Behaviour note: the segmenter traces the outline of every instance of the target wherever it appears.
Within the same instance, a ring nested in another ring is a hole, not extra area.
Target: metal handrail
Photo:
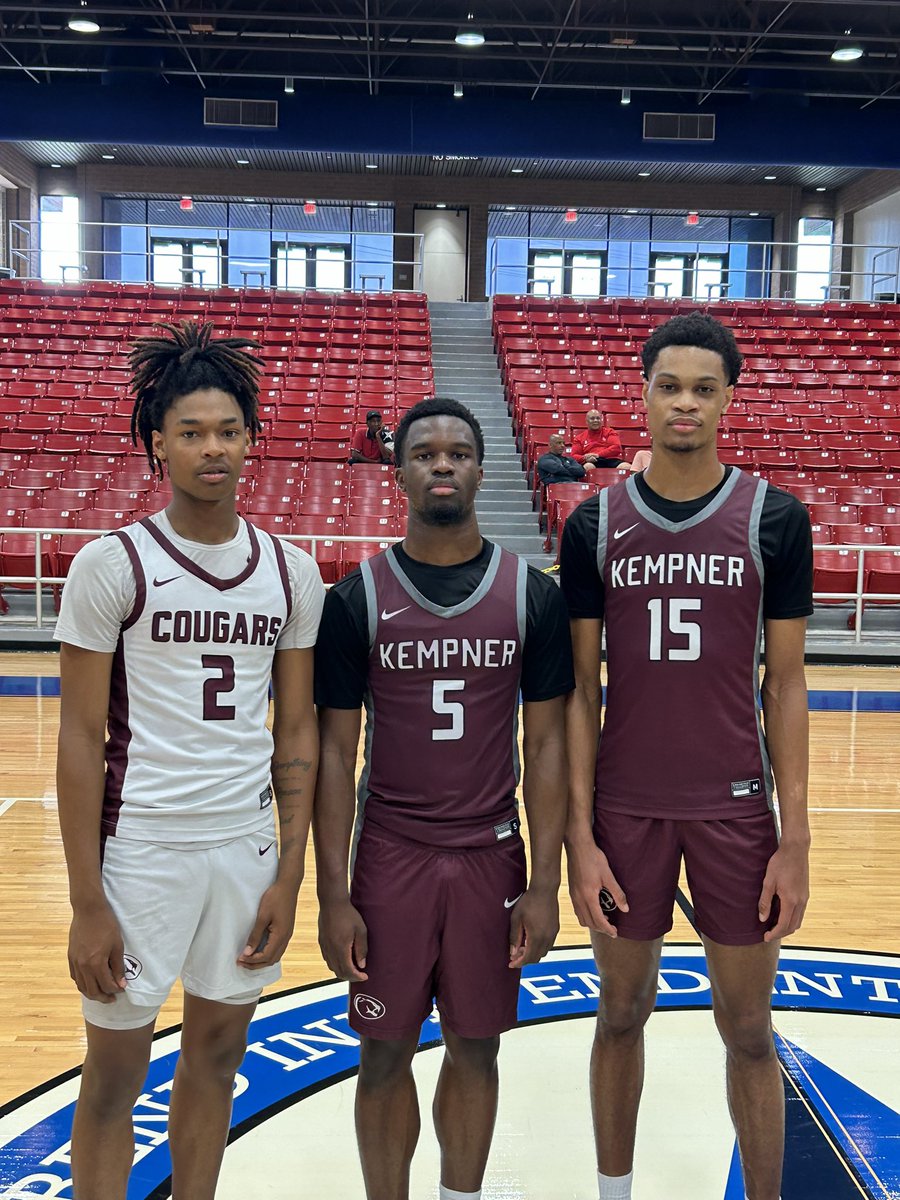
[[[0,534],[28,534],[34,538],[34,574],[21,576],[0,576],[0,585],[35,586],[35,614],[25,622],[21,616],[0,615],[0,627],[12,625],[23,628],[41,630],[56,624],[45,619],[42,612],[45,588],[61,588],[66,581],[65,577],[41,574],[41,539],[50,536],[102,536],[110,531],[51,526],[24,529],[20,526],[0,526]],[[856,590],[852,592],[814,592],[814,600],[846,602],[855,602],[855,614],[853,639],[857,644],[861,642],[865,603],[878,602],[900,605],[900,596],[896,593],[869,593],[864,590],[865,574],[865,555],[888,552],[900,548],[882,545],[860,545],[848,543],[816,543],[813,550],[846,550],[858,553]],[[402,540],[401,536],[387,536],[381,537],[350,535],[331,536],[327,535],[278,534],[284,541],[309,543],[314,561],[319,543],[361,543],[382,542],[394,544]],[[829,636],[834,636],[835,631],[829,631]]]
[[[214,253],[211,258],[218,266],[220,276],[223,263],[247,269],[250,274],[270,273],[275,255],[231,255],[227,250],[229,238],[235,234],[251,233],[268,235],[271,248],[277,242],[301,241],[311,236],[309,232],[285,227],[266,230],[216,226],[173,226],[119,222],[78,222],[79,242],[78,262],[66,264],[65,271],[79,271],[79,281],[102,281],[106,280],[105,263],[107,259],[117,260],[121,266],[125,261],[141,260],[145,280],[119,280],[119,282],[153,282],[153,261],[156,256],[181,261],[182,254],[153,251],[151,244],[151,230],[164,228],[178,231],[169,235],[172,240],[188,240],[193,236],[196,240],[214,243]],[[421,291],[424,271],[424,234],[398,232],[392,233],[337,230],[315,230],[315,240],[344,239],[351,253],[341,266],[350,268],[351,284],[350,289],[316,289],[321,290],[357,290],[353,285],[358,271],[371,267],[366,273],[372,279],[384,269],[410,268],[411,284],[407,287],[390,287],[395,291]],[[40,220],[9,220],[10,263],[16,265],[18,278],[40,279]],[[93,247],[85,245],[87,231],[120,230],[125,229],[145,230],[144,249],[124,250],[103,246]],[[388,240],[392,248],[397,238],[412,238],[413,252],[411,259],[395,258],[376,260],[356,253],[355,239],[360,237],[369,241]],[[243,285],[200,281],[200,286],[211,288]],[[278,291],[307,290],[278,285]],[[202,264],[191,269],[197,274],[204,270]],[[272,283],[258,286],[274,287]],[[177,283],[167,286],[183,286]]]
[[[845,297],[852,300],[870,301],[876,284],[889,280],[895,284],[894,293],[900,296],[900,246],[876,243],[833,243],[830,247],[832,264],[842,251],[875,251],[871,270],[842,269],[832,266],[826,271],[815,271],[785,266],[784,261],[806,244],[794,241],[742,241],[709,239],[701,240],[664,239],[665,245],[680,247],[677,252],[698,257],[702,254],[722,253],[725,259],[721,285],[704,283],[703,276],[710,273],[694,266],[695,280],[709,291],[720,285],[721,296],[684,296],[679,299],[701,301],[786,298],[794,299],[798,304],[827,302],[834,293],[859,290],[870,294]],[[491,235],[489,261],[489,294],[530,294],[536,270],[546,270],[546,264],[499,264],[498,259],[498,241],[532,245],[536,242],[552,242],[563,256],[569,251],[590,253],[589,239],[570,237],[537,239],[517,236]],[[648,263],[635,264],[634,255],[637,245],[645,252],[648,242],[643,239],[628,243],[622,239],[598,239],[595,243],[597,251],[604,251],[612,242],[629,246],[627,263],[600,267],[578,266],[580,274],[596,273],[600,284],[604,275],[626,279],[625,291],[606,292],[604,298],[638,298],[655,295],[654,288],[663,284],[654,280],[654,267]],[[811,274],[828,278],[819,286],[822,296],[794,297],[797,277]],[[732,267],[729,262],[733,248],[762,250],[763,261],[756,266]],[[737,294],[733,282],[734,275],[759,280],[762,297],[748,297]],[[498,273],[502,270],[509,277],[520,276],[523,282],[521,287],[496,287]],[[890,272],[876,266],[885,255],[894,255],[895,269]],[[599,297],[571,292],[561,292],[556,295],[586,300]],[[777,282],[777,297],[772,294],[772,280]],[[724,247],[721,252],[710,250],[710,246]]]

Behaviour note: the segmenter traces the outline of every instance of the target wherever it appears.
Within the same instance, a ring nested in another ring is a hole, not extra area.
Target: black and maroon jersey
[[[687,521],[673,522],[653,511],[643,500],[633,478],[601,493],[597,564],[605,591],[605,616],[609,685],[597,764],[596,808],[644,816],[713,819],[764,813],[772,804],[772,777],[762,729],[758,679],[764,571],[759,545],[759,525],[767,484],[735,470],[707,506]]]
[[[526,563],[496,545],[481,583],[464,601],[446,609],[428,600],[407,578],[392,548],[361,563],[369,625],[369,649],[365,765],[359,784],[359,818],[381,830],[428,844],[455,847],[489,845],[514,834],[517,828],[514,793],[518,782],[517,713],[525,625]]]

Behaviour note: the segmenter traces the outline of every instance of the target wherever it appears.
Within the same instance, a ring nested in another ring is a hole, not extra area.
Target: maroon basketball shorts
[[[766,931],[776,925],[777,900],[767,922],[759,921],[758,904],[768,862],[778,845],[777,827],[773,813],[721,820],[669,820],[595,811],[594,834],[628,900],[629,912],[614,911],[609,918],[621,936],[641,941],[660,938],[672,928],[676,891],[683,857],[698,930],[713,941],[726,945],[743,945],[761,942]]]
[[[508,967],[511,908],[527,886],[524,846],[519,836],[486,848],[458,850],[437,849],[376,832],[365,826],[357,850],[350,898],[365,920],[368,932],[367,981],[350,985],[350,1025],[360,1034],[381,1039],[401,1039],[417,1033],[436,1002],[443,1025],[461,1037],[490,1038],[516,1025],[519,972]]]

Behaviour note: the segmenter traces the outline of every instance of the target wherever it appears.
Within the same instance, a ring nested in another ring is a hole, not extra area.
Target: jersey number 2
[[[219,697],[223,694],[233,691],[235,683],[235,671],[233,657],[225,655],[203,655],[201,661],[204,669],[220,672],[220,677],[205,679],[203,686],[203,720],[233,720],[235,716],[235,706],[219,704]]]
[[[700,611],[702,601],[698,598],[669,598],[667,605],[667,629],[670,634],[687,638],[687,645],[669,647],[665,655],[668,661],[697,661],[701,656],[701,626],[696,622],[683,620],[683,613]],[[663,657],[663,598],[656,597],[648,601],[647,607],[650,613],[650,628],[649,655],[650,661],[661,661]]]
[[[464,734],[464,707],[460,701],[448,701],[446,697],[448,692],[461,692],[465,685],[465,680],[434,680],[433,685],[433,710],[436,714],[451,717],[451,723],[449,727],[436,728],[432,729],[432,740],[437,741],[460,740]]]

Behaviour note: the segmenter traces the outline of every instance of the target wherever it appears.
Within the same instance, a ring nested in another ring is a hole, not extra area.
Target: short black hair
[[[153,455],[152,431],[161,431],[165,414],[179,398],[197,390],[217,388],[233,396],[240,409],[254,443],[261,429],[258,413],[258,394],[261,360],[247,351],[256,348],[256,343],[248,339],[235,337],[213,339],[213,325],[185,320],[179,324],[160,324],[161,335],[137,338],[129,356],[132,372],[131,389],[135,397],[131,421],[131,433],[134,444],[143,443],[152,471],[163,477],[163,463]]]
[[[674,317],[656,328],[644,344],[641,354],[644,378],[648,378],[660,352],[670,346],[688,346],[711,350],[722,358],[728,385],[733,386],[739,378],[743,360],[731,330],[726,327],[707,314],[698,312]]]
[[[430,397],[420,402],[406,412],[399,424],[394,436],[394,450],[395,460],[398,466],[402,464],[403,451],[410,427],[416,420],[439,416],[448,416],[457,418],[468,424],[472,431],[476,443],[477,459],[479,466],[483,463],[485,449],[483,432],[477,419],[467,407],[453,398]]]

